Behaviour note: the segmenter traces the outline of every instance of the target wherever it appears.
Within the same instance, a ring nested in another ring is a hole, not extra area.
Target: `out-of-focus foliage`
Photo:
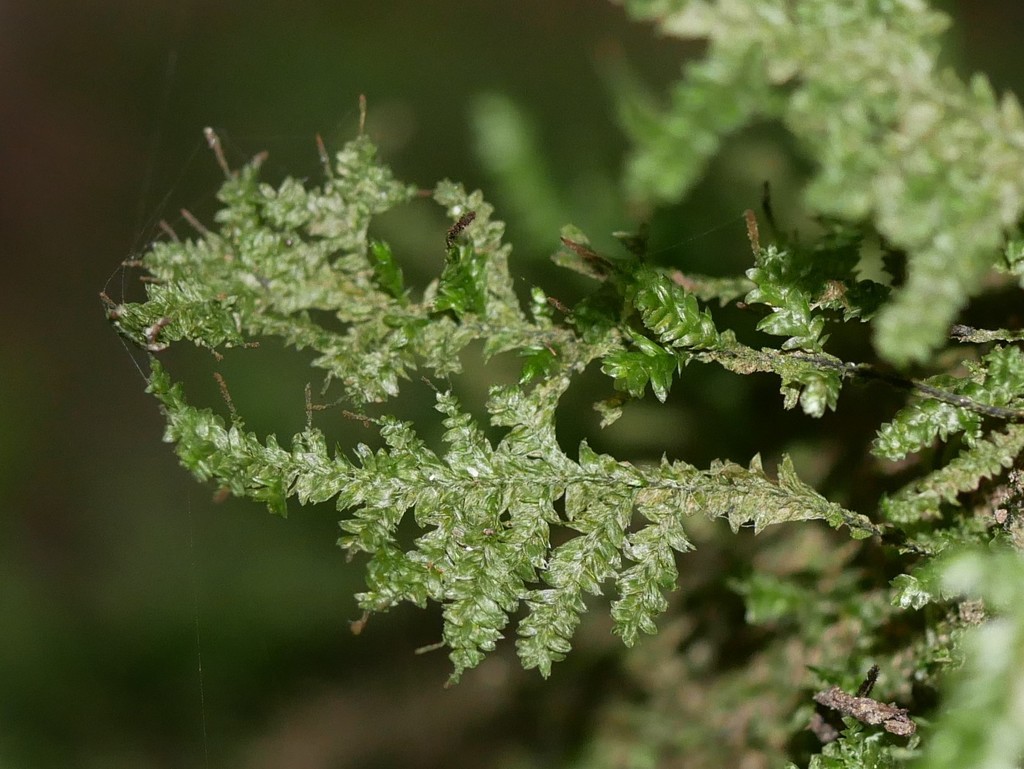
[[[923,362],[942,341],[949,324],[994,265],[1004,262],[998,251],[1006,231],[1016,226],[1024,208],[1024,185],[1019,170],[1024,160],[1024,115],[1012,94],[999,99],[980,74],[966,84],[937,64],[938,40],[949,21],[920,0],[855,1],[815,0],[795,4],[781,0],[664,1],[620,0],[634,17],[654,20],[666,35],[708,40],[707,56],[687,66],[685,77],[673,90],[665,107],[639,95],[625,112],[627,128],[637,145],[629,163],[628,186],[634,197],[673,201],[693,186],[726,136],[756,121],[779,120],[798,138],[818,170],[805,195],[812,210],[851,222],[869,222],[893,245],[908,252],[907,282],[881,312],[875,331],[880,354],[894,363]],[[1007,261],[1017,270],[1017,251],[1009,251]]]
[[[979,607],[973,620],[976,624],[963,635],[960,651],[963,656],[963,664],[949,675],[946,704],[935,721],[931,738],[925,744],[924,758],[919,765],[922,769],[951,769],[955,767],[985,767],[989,769],[1010,769],[1019,766],[1024,746],[1024,671],[1020,663],[1024,655],[1024,564],[1019,551],[989,551],[963,552],[941,564],[941,585],[942,591],[963,600],[974,599]]]

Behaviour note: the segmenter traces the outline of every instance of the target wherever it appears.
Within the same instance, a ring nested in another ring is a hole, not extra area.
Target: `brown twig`
[[[834,686],[827,690],[816,693],[813,698],[816,702],[845,716],[850,716],[865,724],[882,726],[888,732],[901,736],[910,736],[916,732],[916,725],[909,715],[909,711],[894,704],[887,704],[869,697],[852,695],[844,691],[839,686]]]

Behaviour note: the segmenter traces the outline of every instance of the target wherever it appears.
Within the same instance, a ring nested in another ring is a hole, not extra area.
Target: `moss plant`
[[[983,304],[992,285],[1021,299],[1024,251],[1018,226],[1024,204],[1024,118],[1013,96],[998,99],[982,76],[965,83],[935,63],[945,18],[918,0],[719,0],[622,0],[631,15],[655,22],[664,34],[709,42],[702,60],[691,63],[663,106],[623,81],[621,113],[634,144],[624,184],[632,200],[646,206],[677,199],[694,184],[727,135],[754,121],[779,121],[815,165],[805,204],[823,223],[816,241],[763,237],[757,214],[747,212],[750,269],[733,277],[685,275],[650,259],[642,237],[625,238],[622,253],[599,253],[579,229],[565,227],[555,262],[590,278],[591,291],[569,307],[537,286],[523,303],[514,288],[504,228],[481,194],[442,180],[431,193],[452,224],[436,246],[443,265],[424,291],[408,288],[390,245],[367,235],[373,218],[417,199],[417,189],[395,179],[368,137],[360,134],[335,155],[319,185],[260,182],[260,160],[225,173],[220,212],[192,238],[157,241],[140,261],[147,275],[145,302],[104,303],[116,330],[150,354],[149,388],[167,419],[166,438],[195,477],[285,515],[288,505],[333,501],[342,515],[340,546],[365,564],[366,588],[357,598],[366,613],[384,612],[400,603],[441,605],[454,683],[511,634],[523,665],[545,676],[570,652],[588,597],[608,593],[612,627],[627,648],[640,644],[637,679],[649,698],[609,704],[581,766],[640,766],[693,749],[693,766],[738,759],[745,749],[818,767],[892,766],[911,759],[926,767],[1017,767],[1024,744],[1024,582],[1021,453],[1024,449],[1024,362],[1020,330],[953,325],[972,298]],[[722,459],[701,468],[675,458],[649,464],[558,441],[556,414],[570,385],[590,366],[607,377],[608,396],[595,402],[605,427],[648,393],[663,403],[691,364],[716,365],[736,378],[764,373],[776,379],[785,409],[799,409],[808,423],[844,409],[845,387],[856,381],[905,393],[905,404],[882,423],[861,467],[886,478],[884,491],[850,509],[818,493],[783,453],[768,474],[757,455],[744,466]],[[166,348],[186,342],[215,352],[270,338],[310,352],[339,413],[343,408],[378,433],[379,448],[333,449],[308,406],[306,428],[286,439],[256,434],[233,408],[227,418],[193,404],[159,359]],[[640,638],[686,620],[678,606],[665,618],[675,586],[687,582],[696,518],[723,519],[734,533],[785,524],[775,547],[791,547],[792,569],[750,565],[725,575],[761,640],[696,708],[677,697],[693,670],[666,684],[645,677],[643,665],[670,665],[679,650]],[[491,386],[484,414],[470,413],[447,383],[471,345],[518,360],[518,381]],[[414,377],[432,385],[443,438],[434,446],[419,425],[387,414]],[[871,360],[846,360],[830,345],[830,336],[850,325],[871,329],[877,355]],[[880,237],[893,280],[868,280],[859,272],[866,241]],[[831,560],[813,556],[822,520],[848,539]],[[731,329],[715,317],[724,305],[738,306],[758,317],[754,330]],[[700,729],[728,736],[724,746],[692,748]],[[880,664],[879,694],[858,686],[872,664]],[[774,702],[755,719],[743,708]],[[799,738],[809,724],[815,739],[810,748]]]

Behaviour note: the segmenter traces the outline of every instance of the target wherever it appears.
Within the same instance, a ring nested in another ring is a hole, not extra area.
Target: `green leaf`
[[[649,268],[641,268],[636,274],[635,305],[640,312],[645,326],[665,344],[683,348],[709,349],[720,345],[720,338],[710,314],[705,310],[701,310],[695,297],[664,275]]]
[[[790,337],[783,345],[783,350],[796,348],[819,352],[821,348],[820,338],[824,328],[824,317],[812,315],[810,297],[785,273],[794,260],[770,247],[761,251],[757,267],[747,270],[747,276],[756,287],[745,296],[746,304],[763,304],[772,308],[772,312],[758,323],[757,329],[773,335]]]
[[[439,285],[435,307],[438,311],[451,310],[461,319],[464,315],[482,315],[486,312],[487,300],[487,256],[476,252],[469,246],[458,245],[449,251]]]
[[[381,241],[370,241],[370,254],[374,263],[376,280],[381,287],[395,298],[406,304],[407,295],[404,286],[402,273],[396,262],[389,245]]]
[[[624,391],[634,398],[642,398],[648,383],[659,401],[664,402],[671,387],[673,377],[679,371],[681,364],[680,358],[645,337],[630,331],[630,339],[638,351],[624,350],[616,351],[605,357],[602,363],[602,372],[614,379],[616,389]]]

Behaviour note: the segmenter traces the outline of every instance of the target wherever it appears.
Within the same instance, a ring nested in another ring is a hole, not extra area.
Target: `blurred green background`
[[[616,683],[617,643],[599,615],[580,633],[580,651],[546,683],[518,669],[510,643],[451,691],[440,688],[449,670],[443,652],[416,656],[412,650],[438,640],[437,611],[403,610],[372,619],[360,637],[349,632],[362,572],[336,549],[337,515],[331,508],[295,509],[286,521],[242,501],[212,502],[212,491],[186,476],[161,438],[162,421],[128,352],[105,322],[96,292],[136,296],[135,277],[118,269],[157,235],[161,217],[185,232],[178,210],[184,205],[209,222],[219,172],[201,137],[204,125],[217,128],[233,165],[268,149],[267,178],[320,176],[314,134],[336,149],[358,128],[358,94],[369,97],[368,130],[399,177],[427,188],[446,176],[483,189],[509,227],[513,273],[571,301],[580,285],[548,264],[562,222],[578,223],[607,248],[611,231],[635,226],[615,189],[626,144],[618,129],[607,74],[624,62],[655,89],[669,82],[698,47],[665,40],[602,0],[305,2],[216,0],[209,2],[7,0],[0,4],[0,250],[3,260],[0,365],[0,767],[387,767],[552,766],[568,758],[588,733],[588,719]],[[748,254],[740,212],[757,204],[763,179],[773,180],[777,206],[794,226],[802,166],[779,131],[769,128],[737,137],[690,200],[654,218],[651,243],[665,262],[719,275],[741,269]],[[805,420],[780,411],[774,385],[740,392],[730,378],[711,372],[661,411],[639,404],[605,436],[596,433],[597,417],[582,409],[566,426],[567,447],[584,437],[624,458],[648,459],[666,450],[700,465],[719,455],[745,462],[761,445],[747,418],[757,412],[797,446]],[[960,69],[988,71],[998,88],[1024,92],[1018,37],[1024,18],[1021,3],[987,0],[947,6],[959,21],[950,38],[951,61]],[[269,349],[263,363],[244,364],[233,379],[254,420],[288,433],[301,425],[304,370],[284,373]],[[402,266],[419,286],[439,269],[445,222],[427,203],[381,222],[381,233],[413,259]],[[542,148],[544,165],[529,163],[517,187],[494,173],[513,152],[503,144],[513,126]],[[217,405],[207,356],[197,391]],[[489,382],[469,377],[461,383],[471,404]],[[186,380],[197,355],[171,357]]]

